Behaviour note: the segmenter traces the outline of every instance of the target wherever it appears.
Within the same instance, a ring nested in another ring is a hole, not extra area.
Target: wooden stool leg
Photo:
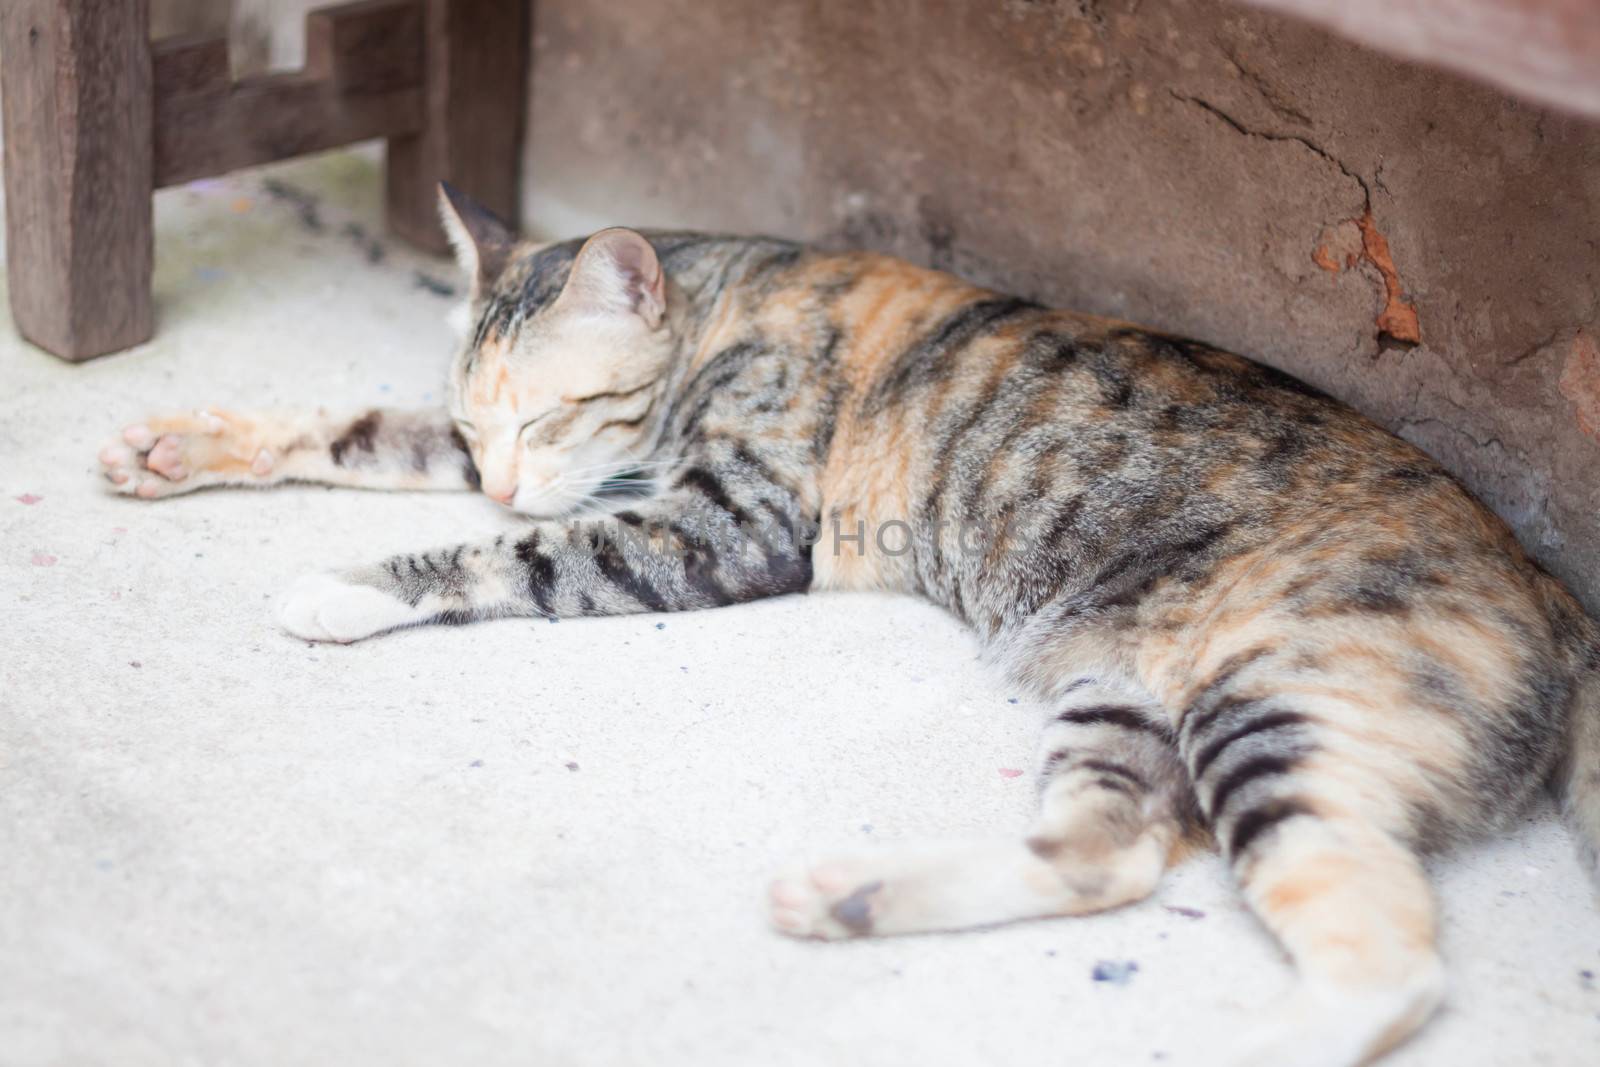
[[[4,158],[8,276],[11,305],[18,329],[27,339],[68,360],[81,360],[141,343],[152,335],[152,89],[147,0],[4,0],[0,7],[0,76],[3,80]]]
[[[446,179],[514,226],[517,220],[519,156],[527,88],[526,77],[529,42],[529,6],[527,0],[425,0],[426,127],[420,134],[389,139],[387,149],[387,211],[389,224],[398,235],[430,251],[443,252],[449,247],[437,217],[437,183]]]

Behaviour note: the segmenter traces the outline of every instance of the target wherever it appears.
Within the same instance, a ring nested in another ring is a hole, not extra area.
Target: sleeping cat
[[[392,558],[363,568],[301,579],[281,603],[282,626],[303,639],[349,642],[402,626],[523,615],[572,616],[697,609],[813,589],[892,589],[929,597],[971,625],[999,665],[1049,705],[1039,819],[1024,838],[885,850],[800,870],[771,884],[771,921],[787,934],[831,938],[950,929],[1107,909],[1142,899],[1186,849],[1214,842],[1226,854],[1250,904],[1295,960],[1300,985],[1230,1063],[1347,1066],[1379,1054],[1419,1027],[1443,996],[1433,902],[1418,856],[1515,816],[1549,783],[1561,797],[1590,871],[1600,875],[1600,635],[1572,597],[1525,555],[1506,527],[1426,455],[1293,378],[1201,344],[1041,306],[875,254],[826,254],[784,241],[608,229],[580,242],[525,244],[467,199],[445,190],[442,213],[471,282],[470,331],[452,366],[449,410],[325,415],[203,413],[133,424],[100,457],[118,490],[151,499],[212,485],[310,481],[369,488],[478,490],[530,518],[523,534]]]

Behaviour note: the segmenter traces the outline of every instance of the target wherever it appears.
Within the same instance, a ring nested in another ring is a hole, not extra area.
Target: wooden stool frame
[[[302,70],[234,81],[229,73],[226,41],[220,37],[149,40],[148,0],[2,0],[0,14],[8,282],[14,319],[23,337],[67,360],[77,361],[140,344],[152,336],[153,193],[154,189],[369,139],[386,138],[386,215],[394,233],[432,252],[447,249],[434,201],[438,182],[446,179],[514,223],[529,41],[529,0],[364,0],[313,10],[306,20],[306,64]]]

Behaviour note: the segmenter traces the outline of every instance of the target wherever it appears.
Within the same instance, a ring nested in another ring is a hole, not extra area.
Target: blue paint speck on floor
[[[1092,981],[1125,986],[1140,967],[1136,961],[1109,961],[1103,960],[1096,963],[1091,973]]]

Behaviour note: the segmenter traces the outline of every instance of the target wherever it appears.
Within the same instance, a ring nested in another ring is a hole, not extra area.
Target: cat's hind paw
[[[278,623],[290,634],[311,641],[349,643],[386,631],[426,621],[431,613],[415,607],[376,587],[329,574],[311,574],[298,579],[281,599],[278,608]]]
[[[1226,1058],[1227,1067],[1355,1067],[1366,1064],[1411,1034],[1436,1011],[1443,999],[1446,982],[1440,961],[1432,957],[1420,962],[1413,974],[1403,981],[1366,988],[1343,988],[1305,980],[1277,1005],[1267,1009]]]
[[[792,936],[836,940],[873,933],[874,899],[884,888],[884,881],[873,879],[863,881],[843,864],[833,863],[796,871],[773,881],[769,888],[769,912],[772,923],[779,930]]]
[[[117,492],[150,500],[225,482],[248,482],[265,480],[272,472],[275,460],[271,452],[259,445],[247,421],[231,415],[203,411],[187,415],[153,418],[124,427],[119,437],[98,452],[103,475]]]
[[[1019,838],[990,840],[901,843],[831,858],[796,869],[770,883],[768,906],[771,921],[778,930],[796,936],[833,940],[856,937],[967,929],[1030,918],[1097,910],[1135,899],[1154,885],[1154,876],[1139,892],[1087,894]]]

